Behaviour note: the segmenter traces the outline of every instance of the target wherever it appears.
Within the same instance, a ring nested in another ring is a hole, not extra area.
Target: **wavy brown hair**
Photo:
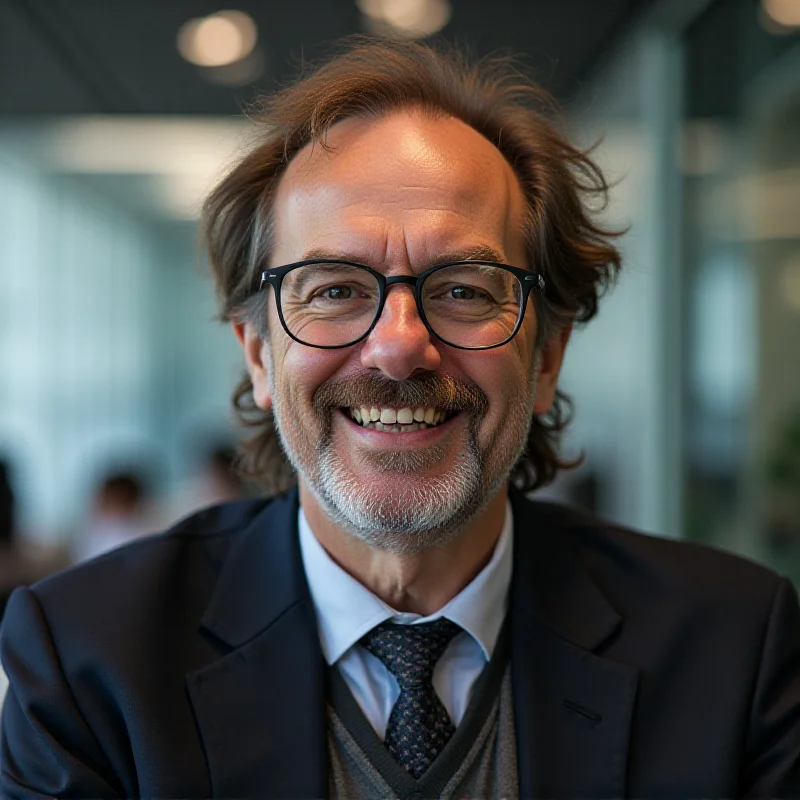
[[[525,234],[529,263],[546,278],[546,293],[535,297],[539,346],[558,333],[567,324],[588,322],[597,312],[599,296],[615,279],[622,262],[614,241],[620,232],[603,228],[593,217],[607,204],[608,184],[590,153],[573,146],[562,131],[565,127],[554,100],[505,57],[473,62],[460,51],[411,42],[365,40],[348,41],[340,53],[260,103],[253,115],[258,126],[258,143],[215,188],[204,205],[204,231],[224,321],[247,320],[263,325],[267,292],[256,293],[257,277],[269,260],[273,238],[272,203],[278,181],[292,158],[310,142],[325,146],[326,133],[334,123],[350,117],[381,117],[397,110],[412,108],[434,116],[448,115],[465,122],[498,148],[515,172],[527,204]],[[233,402],[239,422],[251,430],[251,436],[241,444],[240,468],[270,494],[285,491],[296,479],[279,443],[271,411],[264,412],[255,405],[250,377],[245,376],[234,391]],[[515,468],[511,479],[521,488],[529,491],[552,481],[558,471],[578,464],[561,458],[557,446],[571,416],[571,399],[559,390],[549,414],[533,417],[525,454]]]

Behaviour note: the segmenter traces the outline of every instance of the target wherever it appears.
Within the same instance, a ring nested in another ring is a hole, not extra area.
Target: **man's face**
[[[269,302],[269,343],[261,344],[252,325],[239,326],[237,332],[244,345],[257,403],[263,408],[272,407],[285,450],[297,470],[301,484],[332,520],[372,545],[407,554],[450,540],[501,489],[526,442],[532,412],[545,413],[552,401],[561,354],[545,355],[537,386],[534,347],[536,324],[533,303],[529,302],[522,328],[510,343],[489,351],[465,351],[446,346],[430,335],[417,313],[412,287],[401,284],[390,287],[381,318],[365,341],[335,351],[312,348],[289,339],[279,322],[273,297]],[[275,200],[275,237],[271,268],[310,258],[337,258],[367,265],[389,276],[418,274],[437,263],[464,258],[484,258],[524,267],[523,198],[514,173],[499,152],[472,128],[450,117],[431,119],[414,112],[399,112],[383,119],[353,119],[336,124],[329,133],[328,149],[307,147],[293,159],[280,183]],[[400,424],[400,433],[369,428],[352,417],[353,408],[393,412],[403,408],[435,414],[433,423],[414,430]]]

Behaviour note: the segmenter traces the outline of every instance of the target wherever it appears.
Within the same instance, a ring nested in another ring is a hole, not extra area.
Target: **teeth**
[[[396,417],[397,423],[409,425],[414,421],[414,417],[413,412],[410,408],[401,408],[397,413]]]
[[[397,412],[393,409],[386,409],[386,408],[380,411],[380,420],[384,425],[389,424],[393,424],[397,422]]]
[[[444,422],[446,418],[446,412],[431,407],[427,408],[420,407],[415,409],[404,407],[400,409],[361,406],[361,407],[349,409],[350,416],[362,426],[380,431],[397,433],[424,430]]]
[[[380,422],[368,422],[363,426],[369,429],[395,433],[404,432],[412,432],[418,430],[426,430],[429,426],[423,422],[421,423],[414,423],[402,428],[396,425],[394,426],[385,425]]]

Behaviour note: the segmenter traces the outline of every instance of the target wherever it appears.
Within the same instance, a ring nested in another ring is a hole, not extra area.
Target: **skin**
[[[492,144],[463,122],[450,117],[431,118],[411,109],[379,119],[349,119],[332,126],[327,142],[331,150],[308,146],[293,159],[281,180],[275,199],[275,245],[270,267],[305,259],[318,252],[366,264],[389,275],[416,274],[437,263],[490,247],[501,262],[527,268],[523,234],[523,195],[512,169]],[[400,381],[426,373],[444,373],[478,386],[488,398],[488,410],[477,423],[478,441],[488,454],[499,450],[520,435],[506,422],[519,414],[520,397],[531,383],[536,327],[534,304],[529,302],[521,330],[509,344],[486,352],[453,349],[432,338],[418,316],[411,287],[400,285],[391,287],[381,319],[366,340],[347,348],[325,351],[291,341],[278,322],[274,300],[269,301],[270,342],[264,343],[250,323],[233,325],[242,346],[258,406],[272,408],[278,391],[284,394],[280,408],[290,408],[296,436],[315,437],[319,424],[311,407],[315,390],[326,381],[354,378],[367,372]],[[428,615],[439,609],[467,585],[489,560],[504,522],[507,482],[450,542],[408,556],[372,547],[336,525],[300,475],[300,499],[310,526],[323,547],[342,567],[394,609]],[[469,417],[461,413],[441,428],[397,435],[362,430],[338,411],[331,413],[331,441],[354,477],[371,491],[391,493],[434,477],[454,463],[464,447]],[[412,473],[392,474],[377,470],[362,454],[392,447],[425,448],[434,443],[444,447],[445,458]],[[569,332],[567,328],[543,347],[535,394],[528,405],[538,415],[546,413],[552,404]]]

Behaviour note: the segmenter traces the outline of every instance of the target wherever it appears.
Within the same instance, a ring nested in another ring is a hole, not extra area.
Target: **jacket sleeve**
[[[99,743],[85,721],[66,678],[49,628],[35,592],[22,588],[13,592],[7,607],[0,636],[0,655],[9,680],[8,690],[3,705],[0,750],[0,794],[4,798],[35,800],[46,797],[73,798],[114,798],[122,796],[122,790],[109,767]]]
[[[785,579],[781,579],[773,600],[763,641],[760,666],[754,690],[745,758],[740,776],[740,795],[747,798],[800,798],[800,613],[797,595],[791,584]]]

